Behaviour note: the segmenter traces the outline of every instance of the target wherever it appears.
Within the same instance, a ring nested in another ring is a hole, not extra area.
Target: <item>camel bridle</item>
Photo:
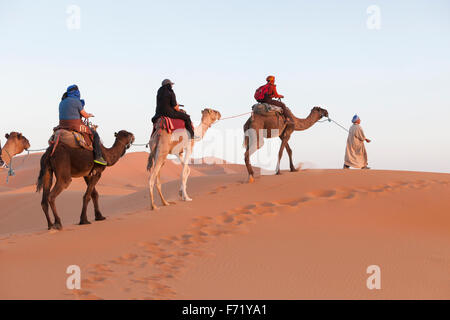
[[[125,143],[123,142],[119,139],[117,139],[117,142],[121,143],[124,147],[125,145],[125,149],[128,150],[131,146],[133,143],[133,139],[134,141],[133,137],[132,137],[128,139],[128,143]]]

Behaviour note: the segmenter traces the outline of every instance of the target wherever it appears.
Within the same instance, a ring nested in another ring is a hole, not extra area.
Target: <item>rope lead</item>
[[[328,121],[331,122],[335,123],[337,125],[347,132],[349,133],[349,130],[347,129],[343,126],[337,122],[328,117]]]
[[[223,118],[219,119],[219,121],[221,120],[225,120],[235,118],[249,114],[253,113],[252,112],[252,111],[250,112],[245,112],[247,113],[240,114],[233,116]]]

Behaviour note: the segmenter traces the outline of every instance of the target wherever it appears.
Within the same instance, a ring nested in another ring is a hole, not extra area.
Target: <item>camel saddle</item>
[[[185,129],[185,124],[184,120],[172,118],[164,116],[160,116],[153,125],[153,128],[149,143],[150,149],[150,153],[155,148],[157,144],[160,137],[161,132],[164,130],[170,133],[178,129]]]
[[[71,120],[60,120],[58,126],[52,129],[55,132],[62,130],[74,132],[74,136],[79,137],[75,139],[80,141],[79,145],[83,147],[84,146],[90,148],[92,147],[93,137],[92,130],[96,130],[96,126],[89,125],[84,123],[81,119],[75,119]],[[70,141],[70,136],[69,139]]]
[[[283,111],[282,108],[277,106],[271,105],[267,103],[258,103],[254,105],[253,104],[252,109],[253,113],[265,116],[283,115]]]
[[[152,134],[153,135],[156,131],[160,132],[161,130],[165,130],[169,133],[171,133],[176,130],[179,129],[185,129],[185,124],[184,120],[180,119],[171,118],[164,116],[162,116],[158,118],[154,124]]]
[[[49,145],[53,145],[53,152],[59,143],[63,143],[71,148],[82,148],[93,152],[93,146],[91,141],[87,142],[85,138],[81,133],[74,131],[63,129],[57,129],[53,134],[48,141]]]

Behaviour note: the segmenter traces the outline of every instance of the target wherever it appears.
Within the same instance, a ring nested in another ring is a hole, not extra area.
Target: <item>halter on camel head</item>
[[[135,138],[133,134],[124,130],[122,130],[118,132],[113,133],[116,138],[118,138],[117,141],[118,142],[125,146],[126,150],[128,150],[134,142],[135,140]],[[122,142],[119,138],[120,135],[126,135],[128,140],[128,142],[126,143]]]
[[[320,112],[318,113],[322,116],[320,117],[326,117],[328,118],[329,116],[328,111],[325,109],[318,106],[314,106],[316,107],[313,107],[311,111],[315,111]]]

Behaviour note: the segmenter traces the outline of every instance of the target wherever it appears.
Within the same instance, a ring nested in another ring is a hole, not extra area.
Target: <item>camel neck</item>
[[[9,166],[11,162],[11,161],[15,154],[8,145],[6,145],[2,148],[1,152],[1,156],[4,162]]]
[[[320,118],[320,116],[318,112],[314,112],[314,111],[310,113],[307,118],[302,119],[300,118],[295,118],[295,129],[296,131],[300,131],[305,130],[309,128],[317,122]]]
[[[104,158],[107,162],[109,166],[113,166],[125,153],[126,149],[126,145],[120,140],[118,139],[117,138],[111,148],[107,148],[102,145],[102,153]]]
[[[195,128],[194,132],[195,132],[196,136],[197,135],[202,139],[206,133],[207,130],[209,129],[210,125],[206,123],[202,122]]]

